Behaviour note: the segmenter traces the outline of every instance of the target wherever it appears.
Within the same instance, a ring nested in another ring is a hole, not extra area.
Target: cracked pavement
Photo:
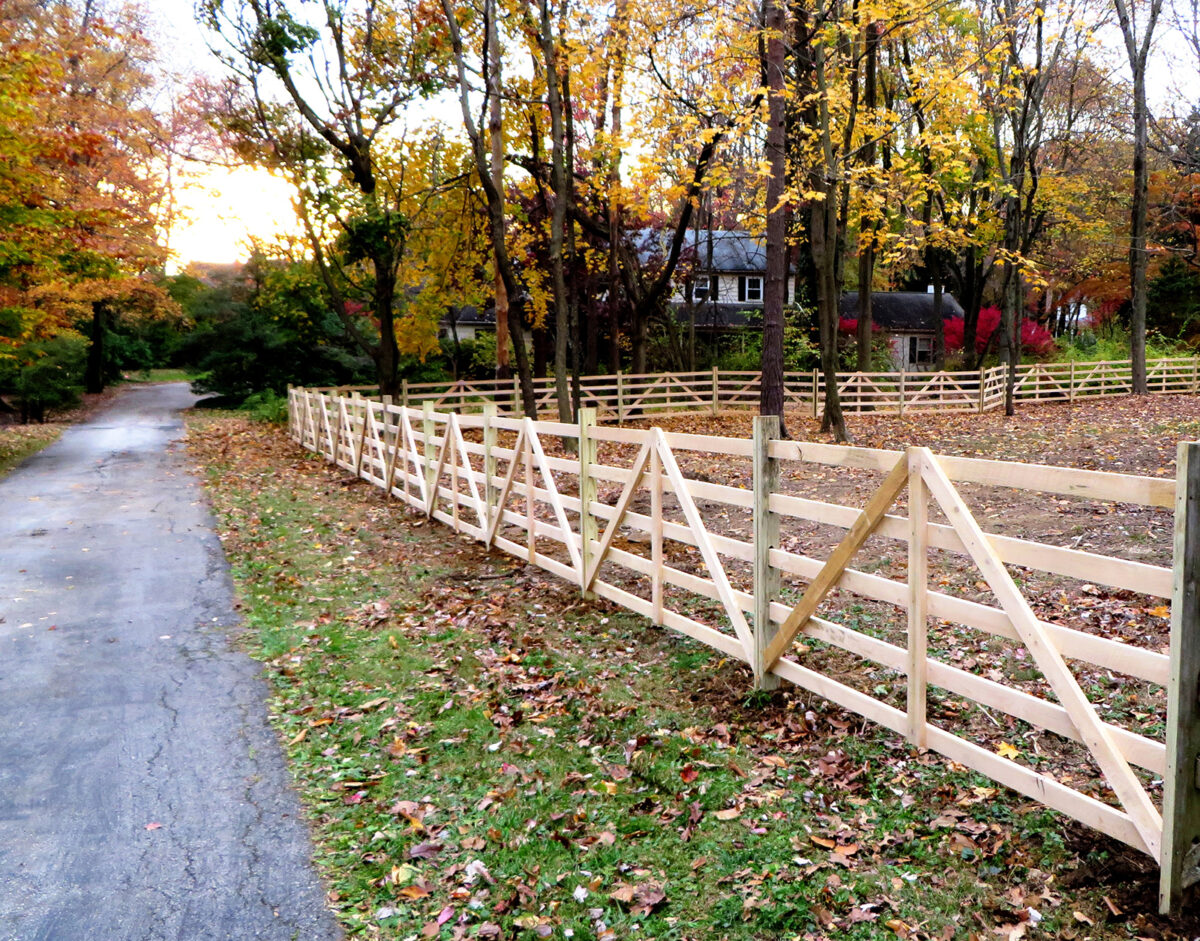
[[[61,439],[0,481],[0,941],[212,939],[339,939],[312,864],[310,839],[277,740],[269,727],[259,666],[227,642],[237,622],[227,567],[198,483],[171,444],[184,433],[178,412],[197,401],[184,384],[133,387],[89,422],[67,429]]]

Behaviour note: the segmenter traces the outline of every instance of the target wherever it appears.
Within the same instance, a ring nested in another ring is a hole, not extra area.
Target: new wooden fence
[[[1148,854],[1161,863],[1163,911],[1177,903],[1183,887],[1196,880],[1200,843],[1200,793],[1195,786],[1200,740],[1200,546],[1200,444],[1181,444],[1176,480],[937,455],[924,448],[889,451],[780,440],[775,419],[756,418],[752,440],[601,426],[589,407],[576,425],[499,415],[494,405],[475,415],[295,389],[289,393],[290,434],[296,441],[455,531],[529,562],[579,587],[749,664],[759,687],[785,679]],[[1132,514],[1174,514],[1174,568],[986,531],[970,505],[1006,495],[1073,506],[1084,500]],[[1171,604],[1169,653],[1154,643],[1125,643],[1096,626],[1053,623],[1036,614],[1022,584],[1073,582],[1144,595],[1143,605]],[[1092,782],[1005,757],[939,706],[948,694],[1055,735],[1097,772]],[[796,495],[794,483],[836,468],[839,478],[869,480],[874,490],[861,508]],[[1116,678],[1165,720],[1166,736],[1147,733],[1158,720],[1123,721],[1080,675]],[[901,546],[904,577],[892,577],[865,557],[867,541]],[[889,613],[892,621],[848,618],[841,601],[849,598]],[[864,663],[871,680],[855,684],[853,671],[822,669],[829,655]],[[821,552],[806,551],[793,533],[823,528],[835,534]],[[1002,668],[1001,651],[1024,657],[1035,678]],[[970,597],[945,575],[973,568],[967,583],[987,590]],[[685,469],[700,464],[727,468],[733,485]],[[991,664],[962,660],[962,647],[971,644],[996,656]],[[684,382],[668,395],[685,398],[695,391]],[[1095,372],[1083,381],[1109,381]]]
[[[618,420],[674,414],[715,413],[728,408],[759,406],[759,372],[715,370],[698,372],[590,376],[581,378],[581,406],[595,408],[601,416],[615,416]],[[1003,407],[1005,392],[1005,368],[1001,366],[972,372],[919,372],[839,373],[837,386],[845,412],[909,412],[947,410],[983,412]],[[1080,398],[1129,394],[1132,388],[1131,367],[1128,361],[1112,362],[1033,364],[1017,367],[1014,397],[1017,402],[1073,401]],[[523,409],[517,381],[463,380],[446,383],[404,383],[397,403],[413,408],[430,401],[436,408],[464,412],[481,410],[486,405],[495,405],[501,413],[522,415]],[[1147,361],[1150,390],[1154,395],[1200,392],[1200,360],[1193,358],[1168,358]],[[818,371],[785,374],[785,395],[788,406],[819,414],[826,398]],[[538,416],[557,414],[553,377],[533,380]],[[349,386],[314,390],[325,392],[374,392],[375,386]]]

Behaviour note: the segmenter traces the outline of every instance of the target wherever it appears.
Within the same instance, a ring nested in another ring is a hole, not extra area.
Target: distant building
[[[438,338],[460,342],[474,340],[481,332],[495,334],[495,310],[493,306],[483,310],[473,306],[450,309],[439,323]]]
[[[688,231],[684,246],[685,256],[676,278],[677,288],[670,301],[678,320],[706,334],[735,333],[761,327],[766,271],[765,240],[741,230]],[[933,368],[933,294],[918,292],[874,292],[873,297],[873,322],[888,335],[895,368],[923,372]],[[442,318],[438,335],[444,339],[471,340],[481,332],[495,332],[494,308],[463,307]],[[664,233],[647,229],[636,234],[638,255],[648,264],[667,252]],[[838,307],[841,318],[857,319],[858,292],[844,293]],[[943,318],[963,318],[963,311],[954,296],[943,294]],[[785,280],[785,304],[794,302],[794,270]]]
[[[887,335],[892,352],[893,364],[897,369],[912,371],[932,371],[934,367],[933,354],[934,330],[934,295],[924,292],[872,292],[872,322]],[[844,319],[858,320],[858,292],[850,292],[842,295],[839,304],[839,314]],[[943,319],[963,319],[964,312],[957,300],[950,294],[944,293],[942,299]]]

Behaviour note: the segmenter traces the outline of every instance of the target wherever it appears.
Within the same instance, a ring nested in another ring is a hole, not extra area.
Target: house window
[[[913,336],[910,340],[910,350],[909,363],[916,365],[925,365],[933,363],[933,338]]]
[[[718,294],[718,280],[716,276],[706,278],[699,278],[693,283],[691,294],[691,300],[695,303],[701,303],[710,300],[716,301]]]
[[[739,301],[744,302],[761,303],[763,299],[763,278],[760,276],[739,276]]]

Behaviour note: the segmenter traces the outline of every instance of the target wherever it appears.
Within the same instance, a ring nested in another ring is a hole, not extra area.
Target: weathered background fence
[[[614,416],[620,421],[635,417],[688,413],[715,413],[725,409],[759,405],[759,372],[715,370],[697,372],[581,377],[581,406],[595,408],[601,417]],[[848,412],[911,412],[935,410],[988,411],[1004,407],[1005,366],[969,372],[919,372],[839,373],[838,384],[843,409]],[[1073,401],[1082,398],[1123,395],[1133,391],[1130,361],[1109,362],[1030,364],[1017,367],[1014,396],[1017,402]],[[441,383],[404,383],[396,404],[418,408],[426,401],[443,410],[478,411],[489,403],[505,414],[522,415],[521,398],[516,380],[461,380]],[[1194,393],[1200,390],[1200,358],[1158,358],[1147,362],[1150,391],[1156,394]],[[785,373],[785,395],[788,406],[819,414],[825,397],[819,372]],[[553,378],[533,380],[538,415],[557,413]],[[375,386],[351,386],[314,391],[371,392]]]
[[[1200,531],[1200,444],[1180,445],[1177,480],[938,455],[924,448],[889,451],[780,440],[775,419],[757,418],[752,440],[597,425],[595,408],[584,409],[577,425],[500,415],[490,403],[480,415],[435,410],[429,399],[418,409],[376,399],[293,388],[289,396],[289,432],[295,440],[434,520],[575,583],[586,596],[600,596],[749,664],[759,687],[785,679],[1148,854],[1162,866],[1161,905],[1168,910],[1196,875],[1200,816],[1195,773],[1200,731],[1197,700],[1200,652],[1196,533]],[[986,532],[967,500],[987,507],[997,490],[1030,496],[1035,504],[1089,502],[1174,526],[1174,568],[1014,535]],[[1140,595],[1145,606],[1171,604],[1171,637],[1134,644],[1092,626],[1054,623],[1035,612],[1036,584],[1052,594],[1070,581]],[[1098,773],[1082,783],[1001,754],[941,710],[931,715],[929,701],[947,693],[1055,735]],[[871,494],[861,509],[797,494],[796,488],[828,467]],[[1137,691],[1146,711],[1132,727],[1083,676],[1090,671]],[[712,382],[729,397],[747,393],[754,380],[721,376]],[[1072,387],[1112,388],[1110,373],[1095,366]],[[855,672],[822,668],[830,656],[870,665],[862,683]],[[867,541],[901,546],[905,564],[866,551]],[[974,595],[956,586],[951,574],[974,568]],[[1027,388],[1046,396],[1052,379],[1029,372]],[[1004,666],[1015,651],[1029,675]],[[978,644],[980,662],[962,657],[963,647]],[[676,397],[699,394],[680,379]],[[871,608],[858,617],[846,598]],[[698,468],[722,467],[721,481]]]

